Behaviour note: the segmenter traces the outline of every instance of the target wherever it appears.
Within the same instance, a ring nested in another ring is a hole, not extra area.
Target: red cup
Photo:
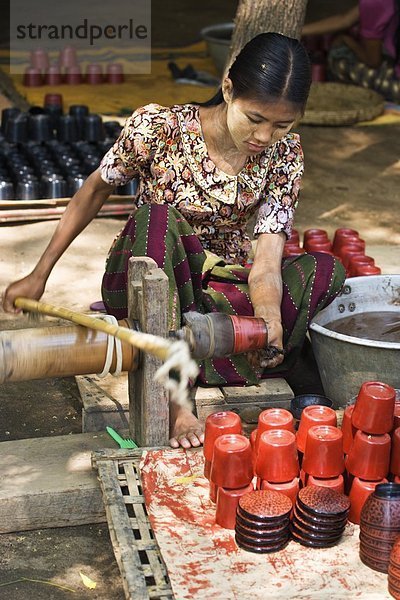
[[[390,471],[394,476],[400,476],[400,427],[395,429],[392,435],[392,443],[391,454]]]
[[[298,246],[296,246],[291,244],[289,245],[285,245],[284,249],[283,254],[284,257],[293,256],[297,256],[305,253],[305,249]]]
[[[380,275],[381,273],[381,269],[375,265],[370,265],[366,264],[364,265],[360,265],[356,267],[355,272],[355,276],[363,276],[376,275]]]
[[[322,63],[315,63],[311,65],[312,82],[324,82],[326,79],[326,68],[324,64]]]
[[[49,59],[48,54],[46,50],[42,48],[37,48],[36,50],[32,50],[30,56],[30,66],[42,72],[46,71],[49,66]]]
[[[355,476],[368,481],[374,481],[385,478],[389,472],[391,440],[390,435],[386,433],[382,435],[372,435],[361,431],[357,431],[354,437],[353,443],[349,453],[345,461],[347,471]]]
[[[400,427],[400,402],[396,401],[395,404],[394,412],[393,431],[399,427]]]
[[[226,434],[217,438],[215,442],[210,475],[210,480],[218,486],[230,489],[235,489],[247,486],[252,481],[254,474],[250,441],[245,436],[238,434]]]
[[[354,404],[346,408],[343,415],[342,426],[341,426],[343,437],[343,450],[345,454],[348,454],[352,445],[354,436],[357,430],[352,424],[351,417],[352,419],[352,414],[354,410]]]
[[[204,477],[209,480],[210,479],[211,465],[211,461],[205,460],[204,465]]]
[[[62,84],[62,76],[59,65],[50,65],[45,75],[44,81],[46,86],[47,85],[52,86],[57,86],[61,84]]]
[[[258,418],[256,445],[258,444],[261,434],[266,431],[277,429],[282,429],[287,430],[293,433],[295,432],[293,415],[288,410],[280,408],[270,408],[272,409],[267,409],[261,412]]]
[[[343,494],[344,492],[344,479],[341,473],[339,476],[331,478],[317,478],[311,475],[308,476],[306,485],[309,486],[311,485],[319,487],[328,487],[337,491]]]
[[[335,427],[337,426],[337,419],[335,411],[332,408],[320,405],[312,405],[305,408],[302,413],[296,438],[298,451],[299,450],[304,453],[308,430],[312,427],[318,425],[327,425]]]
[[[351,504],[348,520],[355,524],[360,524],[360,517],[362,508],[370,494],[375,490],[376,485],[383,483],[387,483],[387,479],[383,479],[376,481],[368,481],[355,477],[353,480],[349,496]]]
[[[397,476],[397,474],[394,478],[394,483],[400,483],[400,476]]]
[[[53,93],[47,93],[49,94],[45,94],[43,104],[45,106],[54,106],[61,107],[62,109],[63,103],[63,97],[61,94]]]
[[[72,45],[67,45],[60,51],[59,60],[60,67],[65,69],[74,66],[78,65],[77,55],[75,47],[71,46]]]
[[[337,254],[338,247],[342,240],[347,239],[354,239],[354,237],[358,238],[360,234],[356,230],[348,228],[340,228],[335,231],[333,242],[333,246],[335,254]]]
[[[329,478],[338,477],[345,469],[343,451],[343,436],[341,430],[336,427],[323,425],[321,426],[313,426],[308,430],[304,455],[302,465],[302,469],[307,473],[316,477],[325,479]]]
[[[349,265],[349,270],[350,276],[356,276],[356,269],[360,266],[362,266],[366,264],[374,266],[374,260],[373,258],[362,253],[359,254],[355,255],[354,255],[350,258]]]
[[[108,63],[106,70],[106,82],[113,84],[120,84],[124,82],[124,77],[123,66],[121,63]]]
[[[232,489],[218,488],[216,503],[216,523],[226,529],[235,529],[237,508],[240,498],[244,495],[253,491],[254,491],[253,484],[248,484],[247,486],[237,489]]]
[[[217,496],[218,486],[216,486],[210,479],[209,484],[209,498],[211,502],[215,504],[217,500]]]
[[[304,231],[303,239],[305,243],[305,241],[311,238],[319,237],[328,240],[328,235],[326,230],[324,230],[316,228],[312,228]]]
[[[371,381],[363,383],[358,393],[352,417],[352,423],[354,427],[365,432],[377,435],[390,432],[393,427],[395,399],[396,395],[395,389],[387,384],[381,382]]]
[[[343,246],[340,250],[340,254],[338,255],[346,269],[348,271],[350,261],[353,256],[358,255],[364,253],[360,245],[354,244],[350,244]]]
[[[205,459],[212,462],[214,444],[216,439],[220,436],[226,434],[242,434],[242,426],[240,417],[236,413],[229,411],[220,411],[209,415],[206,419],[205,424],[205,435],[203,447],[203,451]]]
[[[307,252],[332,252],[332,245],[330,241],[317,238],[311,238],[304,242],[304,247]]]
[[[362,239],[357,236],[353,236],[355,237],[348,237],[340,239],[337,243],[335,247],[335,253],[339,255],[340,257],[342,248],[349,245],[359,247],[361,254],[365,254],[366,245],[365,240]]]
[[[264,431],[259,438],[256,466],[256,474],[262,479],[274,483],[279,483],[291,481],[299,475],[299,467],[295,435],[290,431],[277,429],[275,430]]]
[[[267,481],[261,481],[260,490],[271,490],[280,492],[289,497],[294,505],[296,501],[299,490],[299,478],[295,477],[292,481],[281,483],[274,483]]]
[[[83,79],[81,71],[79,65],[73,65],[75,66],[68,67],[66,70],[65,79],[65,83],[69,85],[78,85],[82,83]]]
[[[86,79],[88,84],[95,85],[102,84],[104,80],[103,76],[102,67],[99,63],[92,63],[87,66],[86,73]]]
[[[40,70],[32,67],[28,67],[25,71],[23,78],[23,85],[27,87],[37,87],[43,85],[43,78]]]
[[[294,243],[297,245],[299,245],[300,240],[299,233],[296,229],[292,229],[290,236],[288,239],[288,243]]]

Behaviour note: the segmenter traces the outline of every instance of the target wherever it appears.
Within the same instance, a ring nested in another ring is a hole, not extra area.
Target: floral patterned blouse
[[[206,250],[213,252],[231,264],[242,264],[246,263],[251,244],[250,239],[246,232],[246,224],[251,215],[259,210],[253,234],[284,232],[288,237],[291,232],[303,168],[303,155],[298,134],[289,133],[261,153],[249,157],[243,169],[236,175],[227,174],[217,167],[209,157],[202,131],[198,105],[190,104],[165,107],[155,104],[149,104],[136,110],[127,121],[119,137],[101,161],[100,171],[103,181],[116,186],[123,185],[133,178],[139,177],[138,195],[135,203],[137,207],[145,203],[170,203],[181,213],[190,224]]]

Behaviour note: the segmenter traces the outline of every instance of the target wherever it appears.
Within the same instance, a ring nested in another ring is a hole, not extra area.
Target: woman
[[[345,273],[332,256],[315,254],[286,260],[282,269],[283,246],[291,231],[303,167],[303,157],[298,135],[288,132],[304,111],[310,85],[310,66],[306,52],[298,41],[275,33],[258,35],[246,45],[234,62],[217,95],[205,105],[190,104],[168,108],[153,104],[140,108],[133,113],[117,141],[103,159],[99,169],[92,174],[70,202],[49,245],[32,273],[7,288],[3,302],[5,310],[12,311],[16,296],[41,297],[51,270],[68,245],[93,218],[115,185],[122,185],[135,176],[139,178],[138,210],[133,213],[111,248],[103,281],[103,298],[108,311],[120,319],[127,314],[127,264],[130,256],[150,255],[168,275],[170,285],[169,318],[170,330],[180,327],[182,313],[192,310],[204,312],[217,311],[262,317],[267,323],[270,345],[279,350],[272,356],[262,352],[257,364],[244,355],[223,359],[213,359],[202,362],[199,381],[206,385],[253,384],[262,377],[285,371],[294,363],[303,343],[311,317],[334,298],[342,286]],[[203,440],[202,428],[193,414],[174,405],[171,409],[171,446],[199,446]],[[254,232],[258,239],[253,266],[246,269],[251,243],[246,231],[247,220],[259,210]]]
[[[399,18],[400,0],[359,0],[358,4],[347,12],[305,25],[302,32],[304,36],[343,32],[336,39],[328,55],[329,67],[333,75],[341,81],[351,83],[373,89],[381,94],[388,100],[400,103],[400,23]]]

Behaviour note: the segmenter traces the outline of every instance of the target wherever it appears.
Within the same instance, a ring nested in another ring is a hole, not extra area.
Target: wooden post
[[[140,446],[157,446],[167,444],[169,437],[169,399],[168,394],[164,387],[154,380],[155,373],[161,363],[160,359],[142,352],[137,371],[129,373],[129,418],[131,435]],[[154,260],[147,257],[132,257],[129,262],[128,275],[128,317],[132,320],[138,322],[141,331],[167,338],[168,330],[168,278],[162,269],[158,268]]]

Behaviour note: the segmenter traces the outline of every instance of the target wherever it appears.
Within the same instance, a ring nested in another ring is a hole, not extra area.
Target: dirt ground
[[[398,225],[398,210],[400,199],[400,125],[373,127],[299,127],[307,164],[302,193],[296,217],[296,227],[301,232],[310,227],[324,227],[331,235],[338,226],[355,227],[366,241],[368,254],[372,255],[384,273],[400,273],[400,233]],[[89,525],[77,527],[41,530],[0,535],[0,599],[5,600],[56,600],[70,598],[105,600],[121,600],[124,596],[106,525]],[[74,433],[81,432],[81,402],[74,378],[10,384],[0,386],[0,441]],[[87,311],[91,302],[100,299],[100,285],[105,256],[113,238],[124,222],[117,219],[96,219],[70,247],[50,277],[45,297],[48,301],[75,309]],[[0,227],[0,290],[4,289],[7,283],[25,274],[32,268],[48,241],[56,222],[45,222]],[[230,0],[218,3],[204,2],[195,10],[187,11],[187,4],[174,0],[176,11],[170,11],[163,22],[152,9],[156,19],[157,45],[162,45],[174,33],[174,42],[182,35],[182,45],[197,40],[199,27],[233,18],[237,3]],[[24,317],[17,318],[0,313],[0,329],[26,327]],[[96,590],[87,590],[81,583],[79,570],[97,582]],[[22,578],[49,581],[68,588],[62,589],[38,582],[27,581],[11,583]],[[322,3],[310,2],[316,17]],[[332,8],[339,3],[326,0],[326,4]],[[352,5],[342,1],[339,5]]]

